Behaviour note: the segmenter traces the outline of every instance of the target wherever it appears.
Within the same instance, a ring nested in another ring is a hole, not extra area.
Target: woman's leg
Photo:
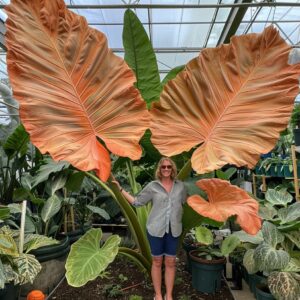
[[[155,293],[155,300],[162,300],[161,286],[162,280],[162,266],[163,256],[160,256],[156,257],[152,257],[152,266],[151,271],[152,281]]]
[[[165,277],[166,295],[166,300],[173,300],[172,296],[175,278],[176,268],[176,257],[174,256],[165,256]]]

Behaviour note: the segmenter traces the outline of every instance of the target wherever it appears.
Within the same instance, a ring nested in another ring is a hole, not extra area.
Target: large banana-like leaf
[[[223,223],[231,216],[236,215],[237,217],[236,221],[241,226],[243,230],[250,234],[256,234],[259,230],[261,226],[261,220],[258,215],[258,202],[252,198],[242,189],[232,185],[227,181],[214,178],[212,179],[204,179],[200,180],[196,183],[198,187],[205,191],[207,194],[209,201],[204,200],[201,196],[197,195],[190,196],[187,201],[192,208],[201,215]]]
[[[110,173],[111,164],[108,150],[120,156],[127,156],[133,159],[137,159],[141,156],[142,150],[138,143],[148,125],[148,113],[138,91],[133,85],[135,78],[134,74],[123,60],[112,53],[107,44],[107,40],[104,34],[88,26],[86,20],[67,9],[63,0],[44,1],[40,0],[14,0],[5,8],[8,15],[6,23],[7,32],[6,37],[8,71],[15,98],[20,102],[20,115],[25,128],[30,135],[31,141],[39,148],[42,153],[49,152],[55,160],[66,160],[79,169],[84,170],[96,170],[101,179],[106,181]]]
[[[102,237],[102,233],[101,229],[90,229],[88,232],[72,245],[71,250],[66,263],[66,277],[69,284],[75,287],[83,286],[85,284],[89,281],[94,279],[102,274],[110,263],[114,260],[118,252],[118,246],[121,240],[119,236],[115,235],[109,237],[100,249],[100,242]]]
[[[217,48],[203,50],[199,56],[189,62],[184,70],[166,84],[160,98],[160,103],[154,103],[151,115],[152,142],[163,155],[172,156],[197,146],[192,157],[192,167],[199,173],[205,173],[218,169],[228,163],[240,166],[254,167],[261,153],[269,152],[274,146],[282,130],[287,126],[293,107],[294,100],[298,92],[300,68],[300,64],[288,65],[288,59],[290,48],[280,36],[278,31],[272,27],[267,27],[262,34],[251,34],[233,37],[229,45],[223,45]]]
[[[160,78],[155,54],[148,36],[142,24],[136,15],[131,9],[127,9],[124,15],[123,42],[125,51],[125,55],[124,59],[135,73],[137,81],[136,86],[141,93],[144,100],[149,104],[153,101],[158,100],[161,90]]]

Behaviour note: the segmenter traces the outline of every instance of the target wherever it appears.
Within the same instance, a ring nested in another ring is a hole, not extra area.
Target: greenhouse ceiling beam
[[[68,8],[81,9],[118,9],[130,8],[153,9],[164,9],[197,8],[221,8],[244,7],[273,7],[271,6],[277,7],[281,6],[288,7],[300,7],[300,2],[255,2],[253,3],[229,3],[213,4],[215,3],[209,4],[134,4],[106,5],[102,4],[96,5],[89,4],[79,5],[67,5]],[[2,4],[0,7],[5,7]]]
[[[175,22],[140,22],[144,25],[150,25],[148,24],[155,25],[193,25],[210,24],[213,22],[209,21],[189,21],[179,22],[173,21]],[[125,24],[122,22],[117,22],[113,23],[105,22],[107,23],[99,22],[90,22],[89,25],[94,26],[99,26],[104,25],[115,26],[120,25],[118,26],[122,26]],[[269,21],[269,23],[299,23],[299,20],[272,20],[274,21]],[[255,20],[255,23],[264,23],[268,22],[268,20]],[[226,24],[226,21],[215,21],[214,24]],[[249,20],[247,21],[241,21],[240,24],[248,24]]]
[[[217,43],[217,45],[219,45],[225,43],[229,43],[230,39],[236,32],[241,23],[242,20],[248,8],[248,6],[244,7],[235,7],[231,10],[226,23],[224,27]],[[238,4],[251,4],[252,0],[236,0],[240,3],[235,3]]]

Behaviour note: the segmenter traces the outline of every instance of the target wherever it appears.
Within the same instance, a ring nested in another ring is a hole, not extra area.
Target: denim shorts
[[[170,231],[168,232],[170,233],[165,233],[163,237],[157,237],[150,235],[148,231],[147,230],[147,235],[150,246],[151,251],[151,255],[156,257],[165,255],[168,256],[176,256],[177,249],[179,240],[179,237],[173,237]]]

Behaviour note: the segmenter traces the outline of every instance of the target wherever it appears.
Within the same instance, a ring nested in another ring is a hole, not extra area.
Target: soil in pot
[[[82,287],[76,288],[70,287],[65,280],[48,299],[51,300],[92,300],[102,300],[117,299],[128,300],[133,295],[141,296],[143,300],[153,300],[154,293],[150,279],[143,273],[131,262],[127,259],[119,255],[116,260],[110,265],[107,271],[109,272],[109,278],[98,278]],[[207,294],[196,291],[192,286],[192,281],[191,274],[186,270],[186,266],[184,258],[184,251],[180,251],[178,256],[177,267],[177,272],[173,296],[174,299],[185,299],[196,300],[232,300],[234,299],[225,281],[222,279],[220,291],[212,295]]]

